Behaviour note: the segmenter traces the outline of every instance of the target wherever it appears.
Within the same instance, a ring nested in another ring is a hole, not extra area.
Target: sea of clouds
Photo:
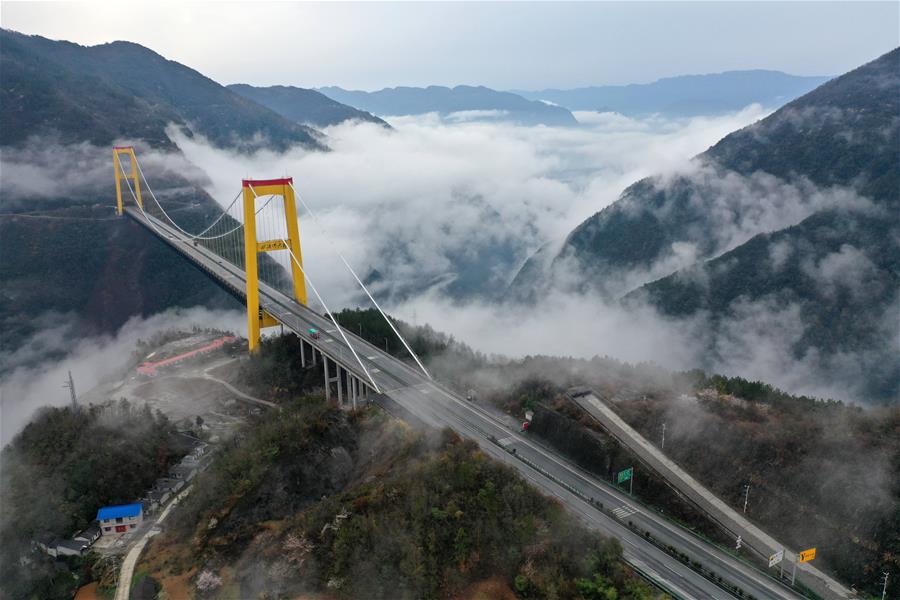
[[[552,291],[532,306],[513,306],[502,302],[504,289],[527,258],[544,245],[558,245],[581,221],[614,202],[628,185],[648,175],[675,176],[698,171],[690,159],[729,133],[766,116],[762,107],[751,106],[735,114],[679,120],[629,118],[610,113],[577,113],[580,127],[524,127],[464,114],[388,118],[393,130],[367,123],[345,123],[325,130],[331,152],[310,152],[299,148],[283,153],[262,151],[249,155],[214,147],[198,136],[189,137],[174,128],[169,132],[181,153],[140,152],[146,172],[164,203],[166,173],[177,172],[226,206],[237,193],[241,179],[293,176],[297,190],[318,218],[301,209],[301,237],[306,271],[332,309],[367,304],[337,253],[343,254],[363,277],[375,270],[382,276],[376,287],[388,299],[384,308],[407,322],[428,323],[481,351],[514,357],[535,354],[585,357],[607,355],[628,361],[653,361],[675,370],[696,367],[710,344],[702,332],[702,315],[686,320],[665,319],[649,307],[627,308],[595,297]],[[854,391],[823,384],[814,375],[820,365],[794,359],[789,348],[802,334],[802,323],[791,307],[747,306],[734,320],[734,339],[729,339],[719,362],[705,367],[765,380],[797,392],[846,397]],[[38,166],[65,170],[55,180],[89,190],[97,178],[111,178],[107,149],[81,145],[67,148],[42,146],[44,150],[3,156],[6,197],[55,196],[57,189],[29,189],[29,174]],[[3,394],[29,398],[13,415],[4,407],[4,440],[35,403],[65,403],[58,389],[67,366],[65,361],[44,370],[16,371],[3,382]],[[160,316],[158,322],[133,322],[112,339],[86,340],[72,353],[74,363],[110,362],[109,355],[122,355],[143,328],[187,324],[194,315],[201,326],[211,322],[207,313]],[[791,224],[809,212],[779,205],[789,223],[767,216],[739,237]],[[89,385],[112,370],[83,368],[82,385]],[[66,170],[60,153],[73,152],[78,158],[79,171]],[[242,319],[226,318],[242,334]],[[853,258],[850,248],[835,260]],[[817,263],[811,269],[830,268],[830,263]],[[768,319],[777,323],[775,329],[765,326]]]

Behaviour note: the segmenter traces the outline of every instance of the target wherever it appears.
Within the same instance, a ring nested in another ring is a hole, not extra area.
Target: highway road
[[[622,444],[630,449],[637,457],[663,477],[671,485],[735,537],[741,536],[743,544],[757,551],[760,556],[767,558],[779,551],[784,551],[785,572],[790,573],[797,558],[797,551],[786,549],[786,545],[772,537],[728,505],[700,483],[631,427],[608,406],[592,393],[572,397],[572,401],[588,413]],[[797,563],[797,578],[816,593],[828,600],[845,600],[853,596],[850,590],[809,563]]]
[[[644,537],[641,532],[649,532],[653,539],[665,546],[673,546],[709,570],[756,598],[802,598],[798,594],[761,571],[676,525],[630,501],[629,496],[590,475],[518,431],[518,427],[483,408],[471,403],[426,377],[423,373],[345,330],[345,334],[389,404],[409,413],[422,422],[437,428],[449,427],[462,436],[475,441],[486,454],[512,467],[544,493],[553,497],[591,528],[621,540],[625,559],[646,577],[679,598],[703,600],[731,598],[735,596],[678,560]],[[368,378],[330,320],[266,285],[260,285],[261,307],[310,344],[365,382]],[[151,216],[146,216],[136,207],[126,207],[126,214],[170,245],[236,297],[243,300],[245,284],[243,271]],[[322,337],[313,340],[306,331],[311,327],[318,329]],[[641,531],[629,529],[629,521]]]

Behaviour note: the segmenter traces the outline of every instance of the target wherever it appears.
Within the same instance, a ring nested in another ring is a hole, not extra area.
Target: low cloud
[[[19,209],[32,210],[40,209],[44,200],[61,200],[71,203],[91,203],[115,205],[114,171],[111,148],[96,146],[86,142],[79,144],[61,144],[53,138],[32,137],[20,147],[0,147],[0,166],[2,170],[0,181],[0,196],[3,210]],[[198,186],[210,184],[207,175],[178,152],[158,152],[138,143],[136,150],[143,169],[154,176],[161,189],[172,188],[171,179],[176,176],[180,185],[189,180]],[[130,140],[118,140],[116,145],[129,145]]]
[[[662,181],[681,175],[705,180],[714,194],[724,196],[711,215],[721,227],[715,242],[724,250],[759,232],[783,227],[822,207],[859,201],[848,190],[818,190],[804,182],[787,183],[763,174],[720,177],[689,160],[728,133],[765,116],[760,107],[751,107],[734,115],[686,120],[634,119],[611,113],[578,113],[581,127],[525,127],[493,122],[447,123],[435,114],[392,119],[393,131],[369,123],[347,123],[327,129],[332,152],[323,153],[297,149],[284,153],[261,151],[250,156],[213,148],[201,138],[170,132],[181,153],[138,152],[149,178],[162,197],[171,173],[183,185],[195,185],[226,206],[240,188],[240,179],[293,176],[297,189],[319,215],[322,228],[301,210],[301,231],[305,268],[333,309],[362,303],[357,289],[333,249],[341,251],[363,276],[377,269],[384,287],[406,289],[385,306],[406,321],[430,324],[485,352],[517,356],[537,354],[583,357],[606,355],[633,362],[652,361],[673,369],[706,368],[769,381],[791,390],[852,398],[853,389],[809,385],[822,362],[811,355],[798,362],[790,353],[791,342],[803,333],[794,307],[778,309],[779,328],[757,327],[753,336],[740,336],[741,328],[774,308],[764,303],[736,311],[711,355],[703,314],[687,320],[666,319],[648,307],[628,307],[588,297],[551,292],[534,307],[511,308],[493,302],[525,259],[541,246],[552,248],[582,220],[616,200],[625,187],[644,176],[662,174]],[[65,403],[66,397],[59,387],[67,367],[61,362],[30,388],[25,382],[36,374],[17,369],[4,384],[4,433],[10,420],[20,422],[34,409],[30,399],[14,410],[12,397],[44,398],[43,402]],[[624,290],[695,262],[703,256],[696,244],[686,239],[672,245],[671,252],[649,271],[626,273],[621,285]],[[85,154],[83,181],[70,169],[62,174],[79,185],[104,185],[113,198],[108,150],[79,145],[73,152]],[[125,326],[120,347],[108,340],[87,340],[77,353],[127,356],[135,338]],[[4,152],[4,187],[7,183],[7,163],[16,168],[60,164],[60,149],[15,160]],[[10,184],[22,194],[53,196],[60,190],[29,189],[26,170]],[[809,265],[813,269],[840,269],[839,262],[853,257],[847,255]],[[844,356],[839,372],[854,368],[853,356]],[[75,380],[97,381],[89,368]],[[243,333],[242,317],[233,326]],[[772,263],[787,259],[777,252]]]
[[[697,209],[705,212],[712,226],[706,234],[712,234],[716,242],[715,254],[720,254],[741,245],[755,235],[785,228],[798,223],[815,212],[832,208],[866,211],[875,209],[871,201],[858,195],[854,190],[839,186],[820,188],[806,178],[797,178],[789,182],[761,171],[746,176],[710,165],[703,165],[685,175],[693,190],[690,201]]]
[[[551,292],[535,304],[525,307],[479,302],[455,302],[437,294],[427,294],[391,308],[391,313],[408,322],[427,323],[450,334],[479,351],[514,358],[539,355],[584,358],[607,356],[633,363],[653,362],[669,370],[703,369],[709,372],[764,381],[792,393],[859,402],[866,399],[865,382],[860,380],[859,373],[875,371],[884,360],[885,348],[826,354],[813,347],[798,354],[797,347],[807,332],[802,303],[767,297],[754,301],[742,299],[733,304],[728,314],[715,321],[702,312],[687,318],[673,318],[661,315],[653,307],[631,303],[628,307],[592,296]],[[873,324],[889,341],[900,307],[895,301]]]
[[[188,159],[211,177],[206,191],[219,200],[232,198],[241,178],[293,175],[297,188],[318,214],[325,230],[301,214],[301,234],[308,271],[318,287],[337,305],[352,302],[358,294],[330,246],[338,248],[364,274],[376,269],[403,298],[438,283],[453,298],[488,297],[504,288],[524,260],[545,243],[560,240],[583,219],[614,201],[627,185],[648,174],[684,169],[690,158],[729,132],[765,116],[761,108],[751,107],[739,113],[722,117],[673,121],[632,119],[612,114],[600,114],[581,127],[524,127],[498,122],[448,122],[435,114],[392,118],[393,131],[368,123],[347,123],[326,129],[332,152],[320,153],[296,149],[288,153],[259,152],[251,156],[217,150],[198,137],[188,138],[174,129],[169,133]]]
[[[458,111],[447,114],[445,119],[450,122],[461,122],[481,120],[498,120],[503,119],[509,115],[509,112],[505,110],[469,110],[465,111]]]
[[[23,345],[22,351],[36,357],[51,349],[67,348],[70,352],[65,358],[56,362],[46,362],[30,367],[23,366],[19,355],[1,357],[3,369],[11,368],[11,372],[0,381],[0,446],[7,444],[28,420],[37,408],[48,405],[61,406],[70,403],[69,392],[61,387],[67,378],[67,372],[71,371],[79,394],[83,394],[108,378],[118,374],[129,365],[138,340],[147,339],[159,332],[172,329],[213,328],[239,332],[243,335],[245,330],[245,315],[234,311],[214,311],[198,308],[171,310],[147,318],[133,317],[113,335],[94,337],[75,337],[70,323],[65,320],[54,320],[58,325],[52,328],[47,318],[47,328],[42,329]]]
[[[746,175],[724,169],[713,163],[695,161],[670,174],[653,177],[650,182],[658,196],[666,200],[656,207],[657,196],[652,198],[642,189],[636,194],[626,193],[619,202],[628,218],[637,219],[649,212],[662,223],[678,222],[677,238],[647,266],[609,266],[596,283],[597,288],[610,297],[622,296],[641,286],[686,268],[699,261],[717,257],[745,243],[758,234],[774,232],[797,224],[817,212],[830,209],[867,214],[882,210],[851,188],[840,186],[822,188],[803,177],[788,181],[761,171]],[[563,254],[553,265],[553,283],[565,289],[580,289],[584,284],[582,273],[584,266],[569,248],[564,248]],[[772,264],[780,267],[790,254],[790,248],[779,247],[770,258]],[[590,237],[592,227],[603,227],[602,221],[592,220],[582,234]]]
[[[844,243],[837,252],[830,253],[817,261],[807,259],[801,262],[801,267],[804,273],[815,282],[827,297],[831,298],[844,291],[859,299],[866,297],[878,297],[881,292],[881,277],[879,277],[879,269],[866,254],[854,246]]]

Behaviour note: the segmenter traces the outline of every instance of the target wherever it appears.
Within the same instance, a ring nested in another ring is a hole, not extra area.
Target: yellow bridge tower
[[[259,288],[258,257],[259,253],[286,250],[290,251],[297,261],[291,260],[291,268],[295,300],[302,305],[307,305],[307,297],[304,274],[301,269],[302,263],[298,222],[292,178],[281,178],[266,180],[243,180],[244,249],[245,253],[246,290],[249,350],[253,352],[258,349],[260,341],[260,332],[262,328],[277,325],[278,321],[259,307]],[[280,196],[283,200],[287,234],[287,239],[266,240],[260,241],[257,238],[256,215],[256,199],[262,196]]]
[[[124,208],[122,193],[122,180],[127,178],[133,180],[133,189],[137,204],[141,209],[143,206],[138,171],[136,155],[132,146],[117,146],[113,148],[113,153],[115,176],[117,200],[117,215],[122,216]],[[130,173],[125,173],[121,156],[123,154],[130,158]]]

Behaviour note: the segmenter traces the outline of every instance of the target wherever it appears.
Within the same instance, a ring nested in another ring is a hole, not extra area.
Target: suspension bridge
[[[592,529],[621,540],[624,558],[640,573],[678,599],[734,599],[739,588],[744,596],[793,599],[802,597],[775,578],[674,523],[521,433],[516,423],[467,400],[435,381],[343,255],[336,251],[346,269],[389,324],[413,360],[408,364],[341,327],[304,267],[301,250],[297,200],[313,224],[321,224],[289,177],[263,180],[242,179],[240,190],[209,223],[176,223],[148,183],[132,146],[113,148],[118,214],[130,218],[169,246],[246,306],[249,351],[258,351],[262,329],[281,325],[302,339],[299,361],[303,367],[322,366],[327,397],[342,406],[353,407],[371,401],[391,412],[436,428],[450,427],[461,436],[475,441],[486,454],[518,470],[526,480],[557,500]],[[321,312],[308,306],[307,287],[311,290]],[[676,547],[684,561],[663,550]]]

